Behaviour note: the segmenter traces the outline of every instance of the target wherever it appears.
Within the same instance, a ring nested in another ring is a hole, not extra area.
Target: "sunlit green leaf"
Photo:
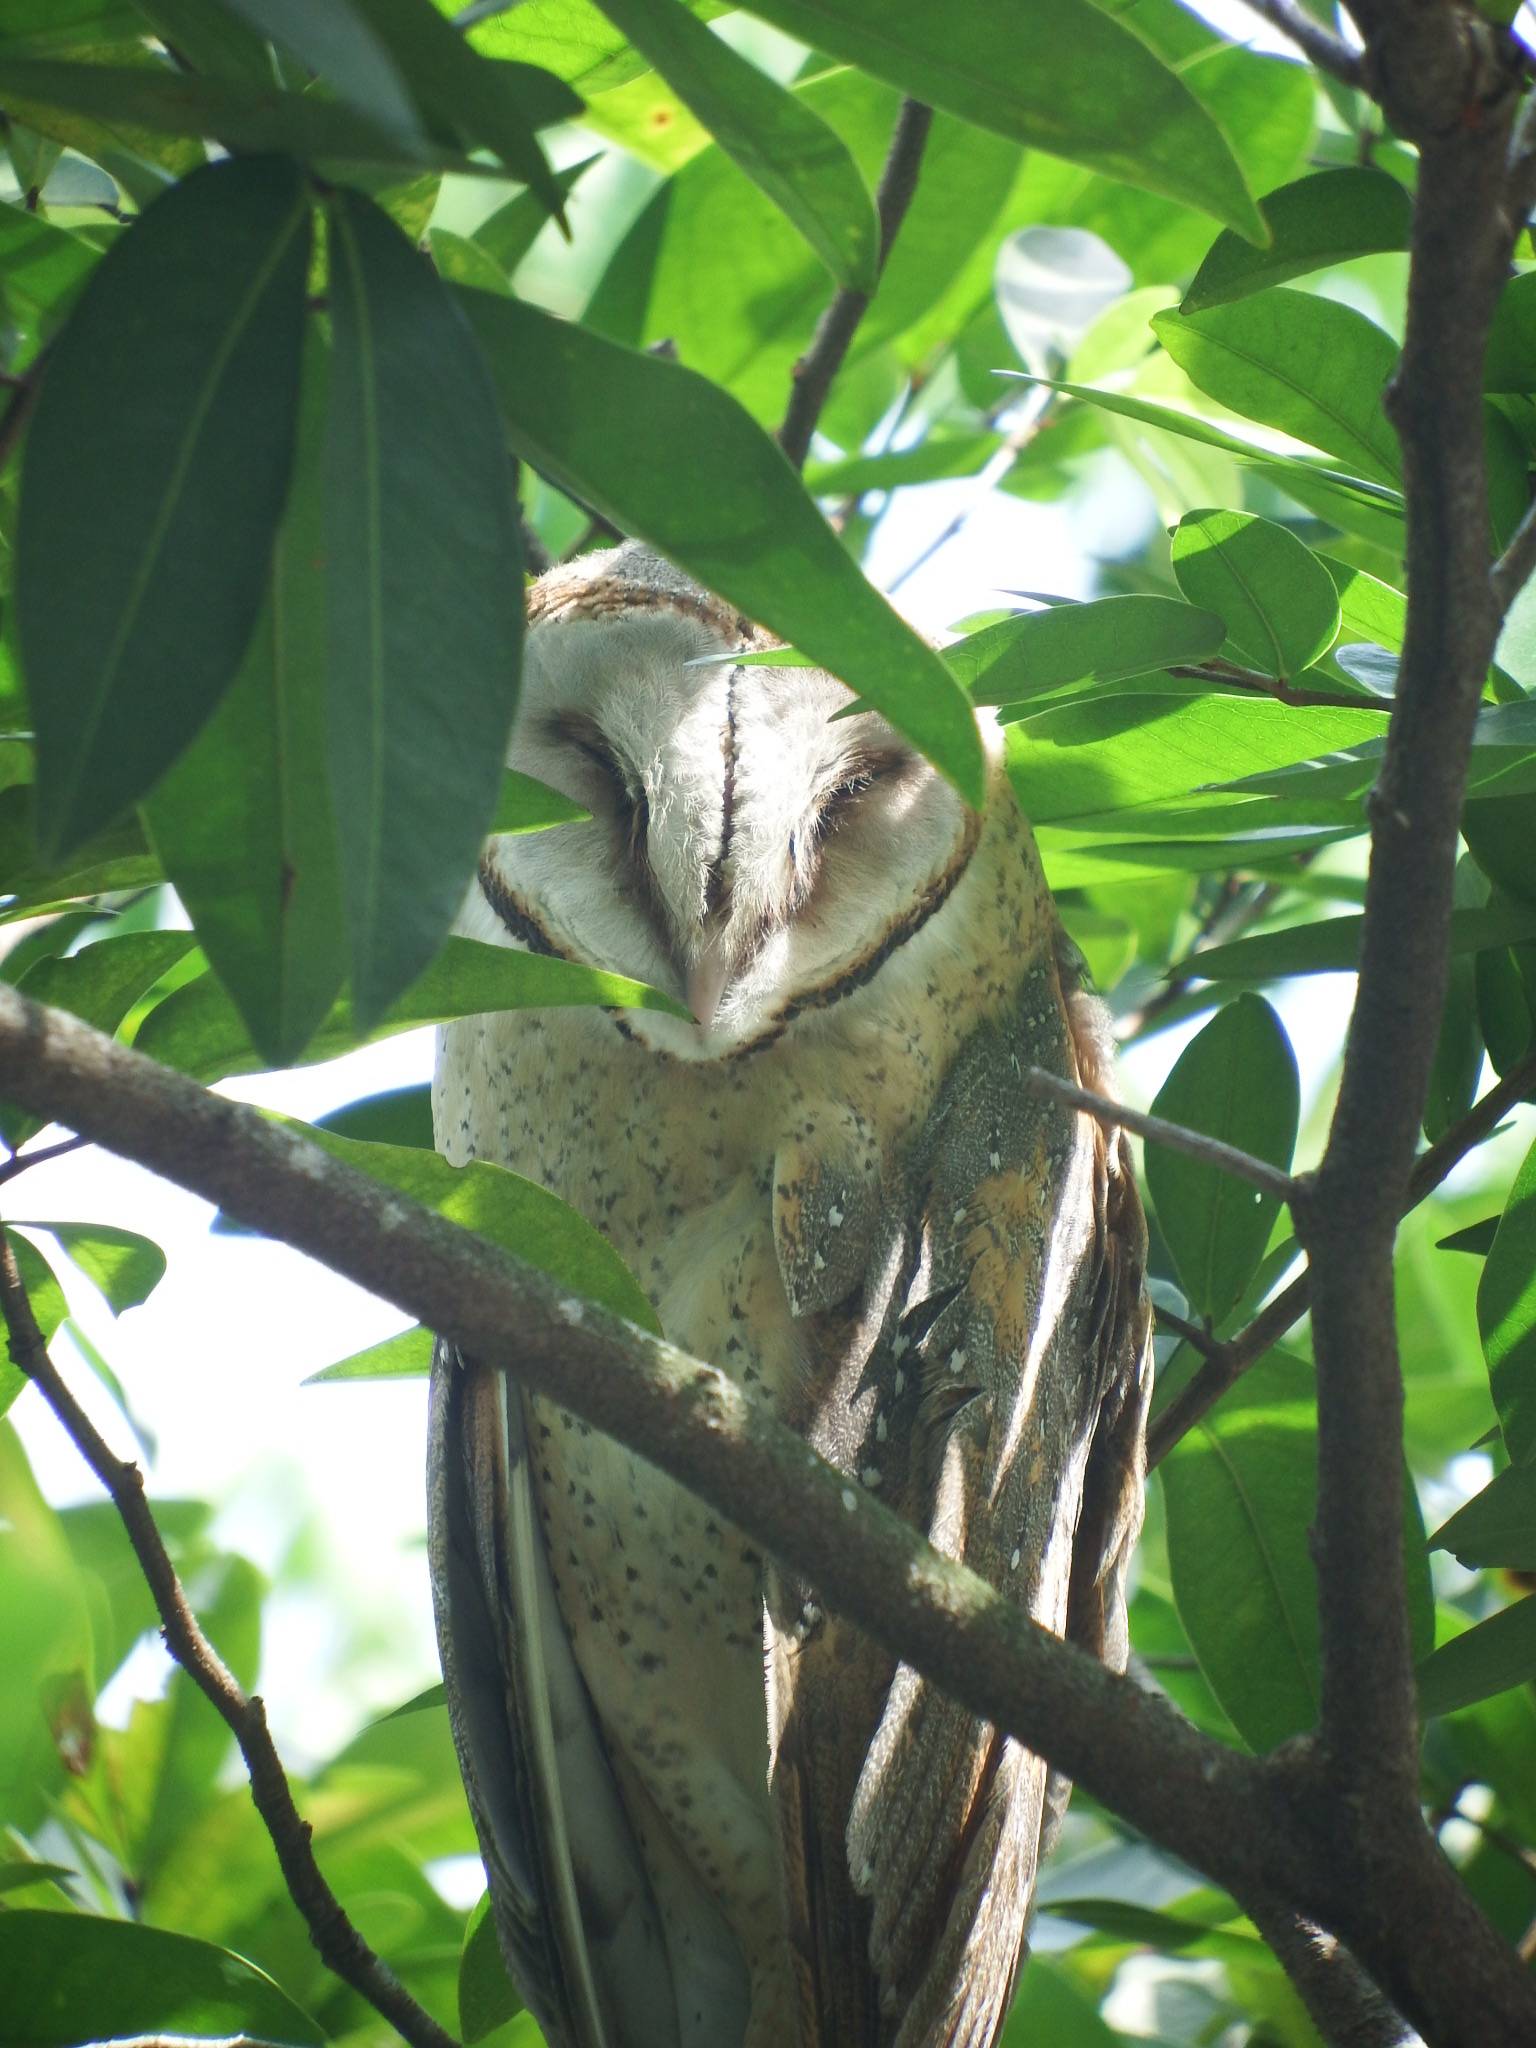
[[[872,292],[876,279],[879,232],[872,199],[845,144],[805,101],[780,87],[697,20],[679,0],[601,0],[605,11],[624,31],[630,42],[661,72],[733,160],[784,212],[839,283]]]
[[[1412,197],[1393,176],[1370,167],[1355,166],[1309,173],[1260,200],[1260,210],[1271,237],[1268,247],[1260,247],[1227,229],[1218,237],[1184,296],[1179,310],[1187,315],[1283,283],[1295,277],[1372,252],[1407,249],[1411,223]]]
[[[1289,679],[1307,668],[1331,646],[1340,626],[1340,606],[1330,573],[1288,529],[1254,515],[1217,510],[1186,513],[1173,534],[1171,548],[1173,571],[1186,598],[1221,618],[1236,651],[1265,674]]]
[[[493,814],[516,693],[522,624],[520,548],[514,486],[483,364],[445,290],[385,216],[359,195],[339,192],[331,203],[333,354],[325,516],[328,625],[328,767],[339,836],[355,1010],[370,1025],[433,957],[460,901]]]
[[[1171,311],[1155,315],[1151,324],[1163,346],[1201,391],[1230,409],[1334,455],[1365,476],[1395,485],[1400,475],[1399,443],[1381,405],[1382,392],[1397,363],[1398,349],[1390,336],[1351,307],[1311,294],[1276,286],[1254,297],[1193,314]]]
[[[461,2033],[469,2048],[522,2009],[522,2002],[510,1983],[497,1939],[488,1893],[483,1895],[469,1916],[459,1965],[458,2000]]]
[[[207,719],[234,676],[256,618],[269,549],[287,489],[293,451],[309,215],[301,175],[291,163],[245,158],[212,165],[175,185],[106,255],[57,342],[28,436],[17,542],[17,616],[38,742],[38,839],[46,857],[78,848],[92,828],[143,793]]]
[[[164,1275],[167,1260],[160,1246],[142,1234],[111,1224],[43,1221],[17,1217],[18,1226],[47,1232],[54,1236],[70,1258],[100,1290],[116,1314],[145,1301]]]
[[[1351,915],[1289,926],[1200,951],[1188,964],[1197,975],[1207,980],[1258,980],[1313,973],[1348,972],[1358,966],[1364,923],[1363,915]],[[1449,937],[1453,953],[1467,953],[1536,937],[1536,910],[1510,904],[1452,911]]]
[[[416,1326],[309,1375],[303,1384],[314,1385],[356,1380],[375,1380],[425,1376],[430,1372],[434,1342],[431,1332]]]
[[[1077,604],[1060,604],[998,623],[945,648],[945,661],[981,704],[1008,704],[1062,683],[1092,678],[1102,682],[1202,660],[1219,652],[1225,634],[1221,619],[1210,613],[1162,596],[1123,595]]]
[[[1016,17],[1016,35],[999,37],[995,13],[980,0],[958,0],[939,12],[914,0],[891,0],[874,18],[860,0],[754,0],[753,10],[799,38],[981,127],[1195,206],[1262,240],[1263,225],[1224,135],[1189,87],[1122,23],[1081,0],[1029,0]]]

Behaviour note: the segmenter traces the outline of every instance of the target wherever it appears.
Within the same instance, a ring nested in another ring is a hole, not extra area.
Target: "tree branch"
[[[1291,41],[1312,63],[1351,89],[1363,89],[1364,75],[1360,59],[1347,45],[1328,31],[1295,0],[1247,0],[1250,7]]]
[[[714,1506],[867,1632],[973,1711],[1048,1759],[1135,1826],[1243,1901],[1275,1895],[1343,1940],[1437,2048],[1468,2038],[1430,2023],[1451,2009],[1478,2012],[1478,2048],[1525,2048],[1536,2035],[1536,1990],[1436,1852],[1414,1808],[1410,1827],[1383,1831],[1393,1882],[1374,1892],[1364,1885],[1352,1817],[1303,1741],[1261,1760],[1229,1749],[1193,1728],[1170,1704],[1041,1629],[966,1566],[934,1551],[919,1530],[818,1458],[764,1403],[720,1372],[561,1289],[551,1278],[325,1154],[302,1137],[0,984],[0,1095],[136,1160],[392,1302],[487,1368],[503,1370],[634,1450]],[[1454,1930],[1452,1943],[1425,1938],[1429,1921]]]
[[[30,1152],[17,1152],[0,1164],[0,1185],[3,1185],[33,1167],[70,1154],[84,1147],[88,1141],[78,1136],[72,1136]]]
[[[1398,2048],[1409,2040],[1411,2032],[1348,1952],[1338,1941],[1283,1907],[1265,1901],[1249,1905],[1249,1915],[1285,1970],[1329,2048]]]
[[[1308,1311],[1311,1299],[1310,1275],[1305,1271],[1274,1297],[1239,1334],[1205,1347],[1205,1363],[1176,1400],[1153,1421],[1148,1438],[1148,1469],[1154,1468],[1236,1381]],[[1403,1215],[1424,1201],[1470,1151],[1489,1136],[1506,1114],[1536,1089],[1536,1057],[1535,1053],[1499,1081],[1413,1165]],[[1174,1329],[1178,1324],[1159,1307],[1157,1319]]]
[[[1387,705],[1366,695],[1338,690],[1320,690],[1293,685],[1287,680],[1220,661],[1174,665],[1167,671],[1172,675],[1266,695],[1286,704],[1298,707],[1325,706],[1355,710],[1368,709],[1387,710]]]
[[[290,1896],[308,1925],[312,1942],[329,1968],[363,1997],[414,2048],[454,2048],[453,2039],[417,2003],[361,1937],[323,1877],[314,1858],[310,1828],[298,1812],[259,1697],[246,1695],[197,1623],[148,1505],[137,1465],[117,1459],[63,1381],[48,1354],[7,1234],[0,1230],[0,1302],[12,1361],[32,1381],[116,1506],[159,1613],[165,1645],[234,1734],[247,1768],[253,1801],[270,1835]]]
[[[1107,1128],[1124,1127],[1149,1140],[1240,1179],[1284,1202],[1290,1202],[1299,1186],[1293,1176],[1263,1160],[1215,1138],[1148,1113],[1137,1111],[1118,1101],[1087,1091],[1039,1067],[1024,1068],[1020,1082],[1026,1093],[1055,1100],[1085,1112]]]
[[[873,294],[846,285],[837,293],[821,317],[807,352],[795,365],[789,402],[777,438],[796,469],[803,467],[815,429],[837,373],[841,366]],[[876,279],[881,275],[914,192],[933,116],[931,108],[911,98],[902,103],[876,195],[879,234]]]

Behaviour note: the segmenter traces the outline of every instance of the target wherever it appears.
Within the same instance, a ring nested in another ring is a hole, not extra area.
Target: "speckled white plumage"
[[[691,994],[698,1022],[647,1012],[528,1012],[461,1021],[443,1031],[434,1103],[439,1146],[450,1159],[491,1158],[549,1186],[605,1231],[648,1290],[670,1338],[763,1394],[824,1453],[1065,1630],[1093,1443],[1113,1423],[1118,1472],[1088,1582],[1112,1603],[1136,1507],[1145,1326],[1135,1205],[1120,1155],[1095,1129],[1007,1089],[1021,1052],[1068,1072],[1099,1056],[1088,1011],[1061,986],[1057,924],[992,731],[990,803],[980,822],[880,719],[834,717],[848,693],[817,672],[711,662],[762,637],[643,550],[628,548],[557,571],[538,588],[512,762],[590,807],[592,823],[493,842],[458,928],[495,944],[532,944]],[[669,2045],[990,2041],[1015,1970],[1046,1794],[1045,1772],[849,1634],[697,1500],[549,1404],[530,1400],[512,1420],[508,1463],[543,1539],[536,1571],[520,1559],[523,1654],[578,1681],[589,1707],[564,1715],[570,1768],[541,1753],[566,1810],[564,1869],[573,1894],[606,1894],[575,1978],[513,1911],[502,1935],[545,1991],[529,1993],[556,2041]],[[513,1746],[529,1751],[527,1703],[512,1699]],[[594,1747],[612,1774],[593,1815]],[[445,1424],[448,1484],[464,1418]],[[960,1844],[996,1838],[984,1871]],[[1019,1895],[998,1906],[992,1879],[1008,1871]]]

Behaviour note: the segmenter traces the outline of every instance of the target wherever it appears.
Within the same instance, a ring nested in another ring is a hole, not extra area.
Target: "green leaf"
[[[357,1380],[369,1381],[407,1377],[425,1377],[430,1373],[434,1341],[432,1333],[418,1325],[309,1375],[302,1384],[315,1385]]]
[[[1194,314],[1170,311],[1154,315],[1151,325],[1168,353],[1198,388],[1229,409],[1341,458],[1365,477],[1396,485],[1401,470],[1397,438],[1380,404],[1383,388],[1397,365],[1398,349],[1391,337],[1360,313],[1336,301],[1277,286],[1255,297]]]
[[[1536,700],[1488,706],[1477,715],[1468,772],[1468,793],[1479,798],[1523,795],[1536,792]],[[1361,798],[1372,787],[1380,768],[1385,738],[1379,736],[1343,746],[1327,757],[1315,757],[1289,768],[1254,773],[1215,787],[1278,798],[1299,797],[1334,800]]]
[[[562,193],[535,138],[534,129],[581,114],[581,100],[548,71],[521,63],[488,58],[472,47],[438,12],[416,0],[346,0],[349,7],[366,21],[416,98],[438,127],[459,137],[467,149],[483,145],[540,198],[551,215],[562,216]]]
[[[1204,659],[1219,652],[1225,634],[1221,619],[1171,598],[1137,594],[1107,597],[1082,603],[1064,603],[997,623],[944,649],[944,660],[980,704],[1007,704],[1057,685],[1089,678],[1103,682]]]
[[[199,139],[213,136],[228,149],[254,153],[276,152],[331,169],[340,166],[453,170],[465,175],[502,176],[501,168],[472,159],[456,147],[430,140],[414,146],[343,103],[306,92],[289,92],[253,82],[177,71],[160,65],[71,64],[0,57],[0,89],[9,108],[58,108],[85,115],[116,131],[126,122],[147,131]]]
[[[605,1237],[581,1215],[543,1187],[501,1167],[477,1159],[458,1169],[436,1154],[412,1147],[370,1144],[285,1119],[287,1127],[340,1160],[427,1205],[554,1277],[560,1284],[659,1335],[657,1316],[637,1281]]]
[[[1198,978],[1213,980],[1265,980],[1303,974],[1352,971],[1358,966],[1364,920],[1362,915],[1351,914],[1257,934],[1193,954],[1184,965]],[[1455,909],[1451,915],[1450,935],[1453,954],[1461,954],[1536,938],[1536,908],[1508,904],[1479,909]]]
[[[0,206],[0,274],[4,280],[4,298],[9,307],[23,309],[45,332],[73,299],[101,259],[101,251],[82,238],[18,206]]]
[[[18,1227],[49,1232],[106,1298],[114,1314],[143,1303],[158,1284],[166,1269],[165,1255],[159,1245],[139,1233],[109,1224],[42,1221],[19,1217]]]
[[[553,480],[661,551],[706,587],[814,658],[860,693],[913,741],[974,805],[983,797],[983,758],[970,706],[940,660],[869,585],[833,535],[779,450],[731,398],[680,365],[625,350],[523,304],[462,290],[457,296],[488,355],[513,444]]]
[[[740,169],[780,208],[840,285],[872,293],[878,276],[879,228],[872,198],[845,143],[804,100],[785,90],[708,29],[680,0],[602,0],[603,10],[674,89]]]
[[[19,1272],[45,1343],[49,1343],[68,1313],[68,1305],[61,1287],[43,1254],[26,1239],[14,1235],[10,1238]],[[0,1358],[0,1416],[4,1415],[28,1383],[27,1374],[8,1358]]]
[[[690,1013],[677,999],[645,984],[568,961],[451,936],[427,971],[375,1022],[362,1029],[344,997],[301,1054],[299,1064],[331,1058],[354,1047],[426,1024],[505,1009],[585,1006],[655,1009],[686,1018]],[[152,1010],[136,1035],[135,1048],[205,1082],[262,1069],[263,1063],[229,997],[213,978],[205,977],[173,992]]]
[[[1316,1391],[1314,1371],[1307,1361],[1276,1351],[1260,1361],[1166,1458],[1162,1466],[1169,1561],[1176,1606],[1202,1671],[1244,1742],[1260,1752],[1315,1725],[1319,1689],[1319,1650],[1315,1569],[1309,1544],[1316,1503]],[[1411,1632],[1420,1655],[1433,1639],[1433,1607],[1416,1498],[1406,1471],[1403,1494]]]
[[[459,1964],[458,2001],[461,2035],[469,2048],[524,2008],[510,1981],[499,1948],[489,1895],[484,1893],[469,1915]]]
[[[515,770],[503,770],[497,805],[491,828],[494,833],[525,833],[545,830],[562,824],[586,821],[592,814],[582,806],[534,778]]]
[[[5,1614],[6,1684],[0,1688],[0,1807],[10,1825],[28,1830],[44,1817],[50,1800],[65,1788],[71,1768],[88,1769],[97,1733],[90,1705],[95,1696],[92,1629],[82,1579],[76,1570],[56,1513],[41,1496],[13,1427],[0,1422],[0,1610]],[[0,1960],[0,1983],[8,1987],[4,2022],[14,2025],[16,1971]],[[31,1916],[0,1912],[0,1940],[6,1928]],[[18,1259],[30,1289],[33,1277],[17,1238]]]
[[[1100,2048],[1119,2048],[1124,2037],[1106,2023],[1098,2012],[1096,2000],[1085,1993],[1064,1969],[1041,1957],[1033,1957],[1021,1981],[999,2041],[999,2048]]]
[[[254,1043],[274,1067],[291,1063],[334,1002],[344,974],[345,945],[335,827],[326,772],[324,723],[326,562],[322,524],[319,465],[324,425],[325,353],[316,335],[307,344],[294,482],[271,561],[265,605],[235,681],[202,733],[151,794],[144,808],[146,827],[216,972],[236,1003]]]
[[[817,497],[855,496],[871,490],[888,490],[978,473],[1001,446],[1001,437],[991,433],[930,434],[916,446],[874,455],[859,455],[836,461],[808,462],[804,471],[807,487]]]
[[[253,2036],[282,2048],[319,2048],[326,2036],[264,1973],[228,1950],[136,1922],[83,1914],[38,1910],[0,1914],[0,1980],[8,1986],[6,2024],[9,2037],[32,2048],[71,2048],[74,2043],[140,2035]]]
[[[351,1138],[431,1149],[433,1141],[430,1083],[403,1086],[362,1098],[316,1120],[317,1127]]]
[[[1501,294],[1490,331],[1483,373],[1484,390],[1495,393],[1536,394],[1536,273],[1528,272],[1512,277]]]
[[[1500,1567],[1520,1571],[1536,1571],[1536,1466],[1528,1464],[1507,1467],[1441,1526],[1432,1539],[1432,1547],[1449,1551],[1470,1568]]]
[[[17,618],[38,744],[38,841],[46,859],[78,847],[92,828],[144,793],[203,725],[233,678],[250,636],[291,469],[309,232],[308,202],[297,167],[273,160],[239,159],[208,166],[173,186],[107,253],[57,342],[27,440],[17,538]]]
[[[1173,572],[1186,598],[1220,617],[1235,649],[1264,673],[1284,679],[1298,675],[1328,650],[1340,627],[1340,607],[1334,584],[1327,570],[1288,529],[1251,514],[1201,509],[1184,515],[1174,532],[1171,545]]]
[[[1384,730],[1385,712],[1369,708],[1295,707],[1246,693],[1241,697],[1216,693],[1124,696],[1104,691],[1038,710],[1007,728],[1009,774],[1022,805],[1035,825],[1072,819],[1095,819],[1167,798],[1190,802],[1189,793],[1223,772],[1226,764],[1247,760],[1253,773],[1266,772],[1302,753],[1346,747]],[[1268,806],[1241,808],[1256,830],[1275,822]]]
[[[326,473],[326,587],[329,631],[328,764],[340,842],[355,1012],[370,1025],[431,960],[459,904],[493,815],[515,700],[522,628],[521,555],[514,481],[483,364],[443,286],[384,214],[361,195],[341,191],[329,203],[334,347]]]
[[[1179,1057],[1153,1104],[1153,1114],[1209,1135],[1287,1171],[1291,1164],[1299,1117],[1299,1083],[1295,1059],[1279,1017],[1261,997],[1244,994],[1218,1012]],[[1149,1141],[1144,1172],[1160,1225],[1191,1307],[1218,1324],[1241,1299],[1264,1254],[1280,1205],[1278,1200],[1209,1165]]]
[[[1536,1678],[1536,1598],[1525,1598],[1496,1613],[1437,1648],[1418,1668],[1419,1704],[1425,1717],[1447,1714]]]
[[[1492,1216],[1436,1240],[1436,1248],[1457,1250],[1484,1257],[1492,1246],[1500,1218]]]
[[[1268,247],[1260,247],[1227,229],[1216,239],[1180,304],[1180,312],[1187,315],[1240,298],[1306,273],[1378,251],[1404,250],[1408,247],[1413,203],[1407,190],[1392,176],[1375,168],[1355,166],[1309,173],[1269,194],[1258,203],[1271,238]]]
[[[223,0],[223,5],[294,56],[326,82],[336,94],[384,131],[412,147],[421,147],[427,140],[419,110],[405,76],[359,10],[347,0],[332,0],[329,6],[315,8],[303,0]]]
[[[474,228],[470,239],[489,256],[504,279],[512,276],[549,219],[549,211],[535,194],[525,190],[515,195]],[[595,154],[555,172],[555,181],[563,201],[584,172],[600,159]]]
[[[1137,397],[1131,393],[1067,381],[1036,378],[1031,381],[1109,413],[1230,454],[1273,479],[1304,504],[1310,495],[1324,494],[1347,509],[1395,523],[1401,520],[1404,500],[1401,491],[1366,478],[1333,469],[1319,458],[1280,454],[1258,441],[1246,440],[1190,411]]]
[[[1533,1145],[1516,1176],[1483,1270],[1477,1298],[1478,1324],[1495,1404],[1512,1464],[1536,1464],[1536,1149]]]
[[[891,0],[873,15],[863,0],[754,0],[753,11],[803,40],[975,125],[1191,205],[1261,240],[1264,226],[1229,145],[1211,116],[1179,76],[1122,23],[1081,0],[1034,0],[1016,11],[1012,33],[1000,37],[995,11],[982,0],[958,0],[938,11],[919,0]]]

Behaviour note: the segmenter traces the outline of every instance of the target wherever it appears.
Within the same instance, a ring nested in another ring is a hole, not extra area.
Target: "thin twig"
[[[0,1165],[0,1186],[5,1184],[30,1168],[70,1154],[86,1146],[89,1141],[78,1134],[30,1152],[17,1152]]]
[[[777,438],[795,468],[803,468],[815,429],[836,376],[873,294],[847,285],[840,289],[823,313],[807,351],[795,366],[789,403]],[[879,235],[876,276],[878,282],[914,193],[933,115],[931,108],[911,98],[902,103],[876,195]]]
[[[1209,1358],[1221,1351],[1220,1343],[1209,1330],[1198,1325],[1159,1304],[1155,1304],[1156,1325],[1174,1334],[1204,1357]]]
[[[1220,1140],[1083,1089],[1042,1068],[1025,1067],[1020,1082],[1027,1093],[1050,1098],[1086,1112],[1108,1128],[1124,1127],[1151,1141],[1240,1179],[1286,1203],[1297,1193],[1298,1183],[1291,1175],[1269,1163]]]
[[[1536,503],[1525,512],[1506,547],[1489,572],[1495,605],[1501,617],[1506,614],[1536,568]]]
[[[1237,688],[1269,696],[1285,704],[1297,707],[1322,706],[1354,710],[1374,709],[1384,713],[1390,709],[1388,704],[1365,695],[1298,687],[1287,680],[1219,661],[1174,665],[1167,672],[1173,676],[1206,681],[1214,685]]]
[[[202,1631],[192,1611],[147,1502],[139,1467],[116,1457],[72,1395],[50,1359],[8,1237],[0,1231],[0,1300],[12,1362],[32,1381],[115,1504],[156,1605],[166,1646],[234,1734],[248,1769],[253,1800],[270,1835],[291,1897],[308,1925],[312,1941],[327,1965],[376,2009],[413,2048],[454,2048],[453,2038],[422,2009],[362,1939],[321,1874],[312,1852],[310,1827],[300,1816],[268,1728],[261,1698],[246,1695]]]
[[[1293,0],[1247,0],[1250,7],[1291,41],[1312,63],[1349,88],[1359,90],[1365,87],[1364,69],[1359,57]]]
[[[1311,1295],[1310,1275],[1304,1271],[1275,1296],[1242,1331],[1207,1350],[1205,1363],[1174,1402],[1151,1424],[1148,1440],[1148,1466],[1153,1468],[1256,1361],[1264,1355],[1309,1310]],[[1469,1152],[1490,1135],[1505,1115],[1536,1088],[1536,1055],[1530,1057],[1498,1082],[1414,1164],[1403,1215],[1427,1198]],[[1164,1310],[1158,1310],[1159,1320],[1167,1320]]]

